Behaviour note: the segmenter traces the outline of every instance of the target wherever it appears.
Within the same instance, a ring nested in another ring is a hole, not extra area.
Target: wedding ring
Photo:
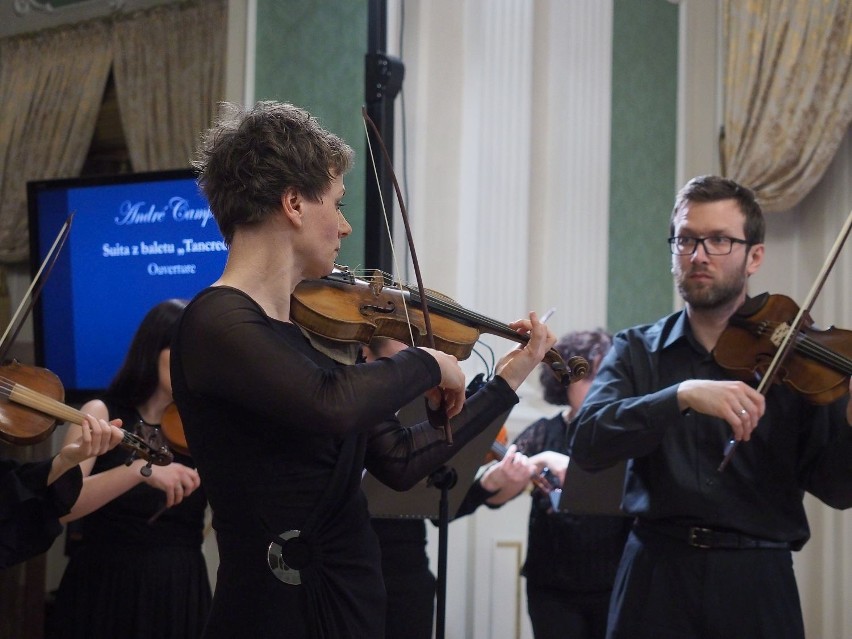
[[[740,408],[739,413],[741,416],[745,416],[747,415],[747,411],[745,409],[741,409]]]

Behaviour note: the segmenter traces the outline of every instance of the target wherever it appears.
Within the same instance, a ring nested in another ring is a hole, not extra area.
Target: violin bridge
[[[787,336],[790,332],[791,326],[786,323],[781,323],[776,327],[771,336],[770,339],[773,344],[776,348],[780,348],[784,342]]]
[[[374,270],[367,278],[371,290],[374,296],[378,297],[381,293],[384,286],[384,276],[382,272],[378,270]]]

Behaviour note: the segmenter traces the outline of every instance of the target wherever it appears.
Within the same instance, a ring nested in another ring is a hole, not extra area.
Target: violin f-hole
[[[392,301],[388,300],[385,306],[381,306],[370,304],[361,305],[359,309],[363,315],[368,316],[374,313],[393,315],[396,310],[396,306]]]

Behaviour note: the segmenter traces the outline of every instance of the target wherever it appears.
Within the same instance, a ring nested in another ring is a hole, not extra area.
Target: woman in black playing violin
[[[118,449],[82,464],[84,478],[82,493],[65,521],[74,521],[79,539],[71,545],[70,559],[59,588],[49,631],[52,637],[99,639],[197,638],[201,635],[211,600],[210,584],[202,551],[206,498],[191,458],[176,452],[172,464],[152,467],[149,477],[140,472],[146,461],[141,459],[131,460],[127,450]],[[102,398],[86,403],[81,409],[103,419],[120,418],[124,426],[157,449],[166,443],[158,428],[164,411],[172,401],[169,365],[171,338],[186,302],[172,298],[155,306],[145,315],[131,342],[125,360]],[[80,427],[71,424],[66,437],[74,438]]]
[[[234,107],[207,135],[199,155],[200,182],[230,252],[222,277],[188,305],[172,345],[172,378],[175,396],[189,444],[213,508],[220,558],[216,593],[205,637],[332,637],[373,638],[383,636],[385,601],[378,546],[360,486],[362,468],[400,490],[414,485],[518,400],[515,391],[556,340],[534,315],[511,326],[530,336],[530,342],[501,359],[495,379],[465,403],[465,378],[454,357],[426,348],[411,348],[372,363],[341,365],[342,352],[319,352],[290,319],[290,296],[300,281],[330,274],[342,240],[352,231],[340,209],[345,190],[343,179],[352,162],[352,151],[342,140],[322,129],[310,114],[291,105],[266,102],[246,112]],[[403,430],[394,412],[424,393],[433,409],[439,409],[443,390],[443,407],[453,420],[455,447],[446,446],[440,430],[427,423]]]

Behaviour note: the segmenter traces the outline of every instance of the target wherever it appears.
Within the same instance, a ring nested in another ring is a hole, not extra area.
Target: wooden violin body
[[[306,330],[333,340],[367,343],[374,337],[387,337],[415,346],[427,346],[427,342],[422,310],[423,302],[419,294],[412,289],[387,286],[380,273],[369,280],[357,278],[347,272],[336,272],[325,278],[303,281],[296,288],[291,299],[291,319]],[[445,296],[429,292],[426,301],[434,335],[435,348],[463,360],[470,356],[481,333],[489,333],[525,344],[529,338],[516,332],[508,326],[463,308]],[[588,363],[583,357],[572,357],[567,364],[555,349],[551,349],[544,359],[558,379],[567,386],[570,382],[584,377],[588,371]]]
[[[161,418],[160,428],[170,447],[178,453],[189,456],[190,453],[183,426],[177,407],[175,403],[171,403],[166,407]]]
[[[715,360],[739,380],[752,381],[763,376],[799,309],[793,300],[783,295],[765,293],[748,300],[731,318],[728,326],[718,341],[713,353]],[[775,382],[786,384],[814,404],[827,404],[848,394],[849,377],[852,373],[852,331],[832,327],[822,330],[814,327],[812,319],[807,315],[799,334],[795,336],[791,353],[784,359]]]
[[[82,425],[84,418],[83,413],[63,403],[64,389],[57,376],[46,369],[13,362],[0,367],[0,399],[5,400],[0,402],[0,438],[10,443],[20,445],[31,445],[44,440],[53,432],[58,420]],[[167,448],[155,449],[134,434],[124,430],[121,446],[132,451],[139,457],[155,465],[168,465],[173,459],[173,455]]]
[[[0,367],[0,395],[7,401],[0,406],[0,431],[4,440],[17,445],[31,445],[41,442],[52,434],[59,416],[36,410],[29,406],[32,402],[27,400],[33,396],[33,392],[57,401],[64,408],[64,389],[58,377],[47,369],[23,365],[14,361]]]

